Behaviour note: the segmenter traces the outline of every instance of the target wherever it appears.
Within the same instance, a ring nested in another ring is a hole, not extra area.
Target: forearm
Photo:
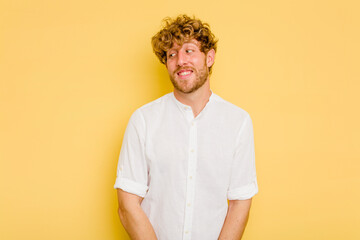
[[[241,239],[245,229],[249,215],[249,212],[251,204],[251,199],[247,199],[249,200],[233,200],[229,202],[228,211],[227,215],[224,222],[219,238],[219,240],[239,240]]]
[[[149,220],[141,208],[139,209],[125,210],[121,210],[119,207],[119,213],[120,219],[125,229],[129,235],[132,240],[151,239],[157,239],[153,228]]]
[[[127,197],[123,197],[119,203],[119,216],[122,223],[125,229],[132,240],[140,240],[144,239],[149,240],[157,240],[156,235],[154,230],[148,218],[143,210],[140,205],[141,202],[128,201],[128,192]],[[122,195],[127,194],[123,192]],[[120,193],[119,197],[122,194]]]

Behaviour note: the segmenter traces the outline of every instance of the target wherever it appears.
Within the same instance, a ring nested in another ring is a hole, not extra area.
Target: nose
[[[177,65],[181,67],[182,66],[187,64],[187,57],[185,52],[181,51],[179,51],[177,55]]]

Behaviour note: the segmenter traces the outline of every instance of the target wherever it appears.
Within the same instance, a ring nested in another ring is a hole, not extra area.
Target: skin
[[[168,71],[170,79],[174,86],[174,94],[177,99],[178,100],[186,105],[191,106],[195,117],[198,115],[205,106],[208,101],[211,94],[209,79],[209,72],[208,68],[214,64],[215,54],[214,48],[207,53],[201,52],[199,42],[192,40],[180,46],[176,43],[174,43],[172,48],[167,51],[167,58],[166,67]]]
[[[242,237],[248,220],[252,199],[249,199],[245,200],[230,200],[229,202],[227,215],[224,222],[221,232],[218,239],[221,240],[240,240]]]
[[[176,91],[186,94],[192,93],[196,91],[208,80],[209,76],[208,67],[206,61],[206,57],[205,53],[201,52],[199,48],[199,43],[194,40],[193,41],[185,42],[181,47],[175,42],[173,46],[167,53],[167,59],[166,66],[169,73],[170,80],[173,84]]]
[[[151,240],[156,240],[157,238],[154,230],[148,218],[144,212],[141,207],[142,198],[138,196],[124,191],[120,189],[117,189],[119,207],[118,211],[120,219],[125,229],[132,240],[144,240],[142,239]]]
[[[202,110],[208,101],[211,94],[209,79],[209,67],[214,64],[215,54],[214,48],[207,53],[201,52],[199,43],[195,40],[191,40],[180,46],[175,42],[172,48],[167,51],[167,58],[166,67],[168,71],[170,79],[174,86],[174,96],[181,102],[186,105],[191,106],[195,118]],[[131,239],[139,240],[144,239],[150,240],[157,239],[153,227],[141,207],[142,198],[136,195],[130,194],[118,188],[119,215],[121,222],[128,233]],[[228,211],[218,240],[237,240],[241,239],[245,229],[249,214],[251,203],[251,199],[246,200],[229,200]]]

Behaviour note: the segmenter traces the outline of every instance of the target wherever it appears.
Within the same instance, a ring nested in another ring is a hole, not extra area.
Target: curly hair
[[[191,18],[186,15],[179,15],[176,19],[166,18],[163,21],[165,24],[164,28],[154,35],[151,40],[154,53],[155,53],[161,63],[165,64],[167,60],[166,52],[171,49],[174,43],[175,42],[180,45],[187,41],[193,39],[197,40],[200,44],[200,50],[206,54],[209,50],[214,49],[216,52],[217,46],[217,40],[214,35],[210,30],[209,24],[203,22],[195,17]]]

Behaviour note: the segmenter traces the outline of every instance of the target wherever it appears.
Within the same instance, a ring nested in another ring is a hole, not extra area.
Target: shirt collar
[[[181,111],[187,115],[189,115],[190,112],[193,117],[193,114],[191,106],[189,106],[180,102],[181,101],[177,100],[173,92],[172,91],[171,96],[175,103],[179,108]],[[210,94],[209,100],[206,104],[204,108],[197,117],[198,118],[211,103],[212,102],[214,101],[215,95],[212,90],[211,92],[211,96]]]

